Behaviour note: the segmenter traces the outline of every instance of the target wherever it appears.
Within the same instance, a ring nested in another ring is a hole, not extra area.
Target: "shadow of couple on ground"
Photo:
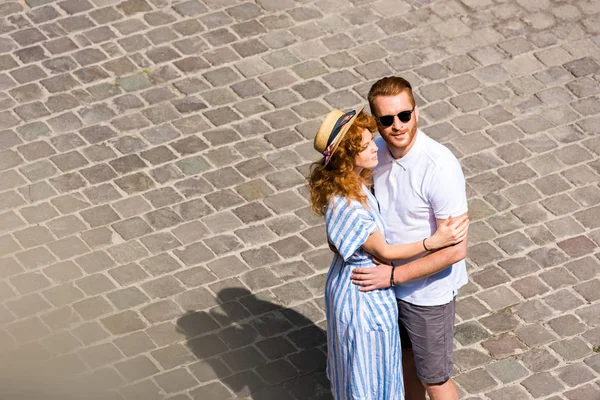
[[[220,291],[217,296],[224,304],[207,312],[189,311],[177,320],[177,329],[186,335],[188,348],[199,360],[190,367],[201,382],[207,384],[192,392],[194,398],[216,400],[235,398],[259,400],[330,400],[329,383],[325,375],[326,355],[326,332],[299,312],[270,302],[263,294],[260,298],[244,288],[228,288]],[[310,303],[306,306],[318,310],[314,304]]]

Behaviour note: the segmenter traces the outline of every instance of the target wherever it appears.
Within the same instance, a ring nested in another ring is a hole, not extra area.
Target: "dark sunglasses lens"
[[[413,110],[407,110],[409,111],[404,111],[397,114],[397,116],[402,123],[406,123],[410,121],[411,119],[412,114]],[[393,116],[385,115],[387,116],[383,116],[379,117],[379,121],[384,127],[388,127],[392,125],[393,125],[395,116],[391,115]]]
[[[399,119],[402,123],[406,123],[410,121],[411,119],[411,117],[412,111],[403,111],[397,115]]]
[[[392,125],[394,121],[394,116],[382,116],[378,118],[380,122],[384,127],[388,127]]]

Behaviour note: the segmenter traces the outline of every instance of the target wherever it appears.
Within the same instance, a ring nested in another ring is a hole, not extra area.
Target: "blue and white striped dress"
[[[378,229],[385,235],[385,226],[378,210],[377,201],[367,188],[363,186],[368,198],[369,210],[353,199],[349,204],[345,197],[335,196],[326,208],[325,218],[328,238],[338,250],[333,260],[326,280],[325,295],[328,330],[327,334],[328,346],[327,375],[331,383],[332,392],[336,400],[404,400],[404,389],[402,375],[397,304],[393,289],[384,289],[367,292],[359,292],[358,287],[352,283],[350,277],[354,267],[374,267],[370,254],[362,250],[361,246],[374,231]]]

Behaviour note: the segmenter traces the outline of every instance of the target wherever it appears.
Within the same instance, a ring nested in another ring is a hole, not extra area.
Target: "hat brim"
[[[330,152],[330,156],[324,164],[327,165],[333,156],[339,145],[359,114],[364,110],[365,106],[364,106],[359,109],[357,109],[355,114],[342,128],[336,139],[333,144]]]

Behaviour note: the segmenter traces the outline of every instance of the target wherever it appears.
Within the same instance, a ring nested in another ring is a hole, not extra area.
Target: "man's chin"
[[[403,135],[402,137],[394,137],[390,138],[391,140],[387,142],[389,145],[399,150],[401,150],[407,147],[409,143],[406,136]]]

